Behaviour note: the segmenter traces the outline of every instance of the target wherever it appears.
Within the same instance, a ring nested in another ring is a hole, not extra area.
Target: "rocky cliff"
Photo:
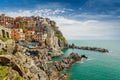
[[[53,61],[51,60],[52,56],[49,52],[48,49],[41,49],[31,51],[37,52],[37,54],[33,56],[30,56],[26,54],[23,50],[21,46],[18,46],[17,51],[13,54],[0,55],[0,64],[1,62],[0,71],[0,75],[1,75],[0,79],[3,80],[5,79],[10,80],[66,80],[67,78],[68,77],[64,74],[61,74],[61,70],[62,71],[69,68],[69,67],[77,61],[81,60],[81,59],[85,57],[83,56],[79,56],[78,54],[74,53],[72,53],[67,57],[62,60],[58,61]],[[12,71],[12,75],[11,73]]]
[[[47,27],[47,33],[48,35],[46,41],[46,45],[50,48],[56,48],[57,49],[64,48],[67,43],[67,41],[60,30],[59,29],[56,25],[55,21],[54,24],[50,23],[52,24]],[[53,22],[53,21],[52,20],[52,22]]]

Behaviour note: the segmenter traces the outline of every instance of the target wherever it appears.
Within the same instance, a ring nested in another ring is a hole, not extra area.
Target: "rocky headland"
[[[5,46],[1,46],[0,51],[0,80],[68,80],[68,76],[61,71],[63,71],[70,68],[70,66],[71,66],[78,61],[79,61],[83,58],[87,58],[86,59],[88,58],[84,55],[79,56],[77,53],[72,53],[67,57],[61,60],[55,61],[56,60],[52,60],[52,58],[60,56],[63,56],[64,54],[61,50],[66,47],[67,43],[68,45],[67,41],[58,28],[55,22],[47,18],[37,17],[30,17],[31,21],[35,20],[35,26],[33,30],[34,31],[30,31],[27,27],[26,29],[25,25],[30,24],[26,22],[27,18],[29,21],[29,17],[27,17],[25,21],[22,22],[22,27],[20,25],[20,27],[23,28],[23,33],[21,28],[20,30],[21,32],[19,33],[25,34],[25,40],[19,40],[18,36],[17,37],[13,35],[11,36],[14,38],[7,38],[6,39],[5,34],[0,34],[0,43]],[[24,20],[25,18],[18,18],[14,20],[16,21],[17,19],[17,23],[19,23],[19,19]],[[15,31],[17,29],[15,28],[11,28],[10,31],[13,30],[14,34],[16,34],[17,35]],[[31,33],[28,36],[28,32],[33,32]],[[17,27],[17,25],[13,25],[16,27]],[[4,29],[4,26],[1,28]],[[18,30],[19,28],[19,27],[17,28]],[[23,26],[24,23],[24,28]],[[6,31],[6,26],[5,29]],[[20,23],[21,25],[21,22]]]

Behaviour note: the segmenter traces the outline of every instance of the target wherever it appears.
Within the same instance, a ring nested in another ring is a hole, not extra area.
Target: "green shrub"
[[[18,77],[16,77],[15,80],[23,80],[20,76]]]
[[[0,34],[0,39],[5,42],[6,41],[10,39],[11,38],[3,38]]]
[[[1,50],[0,53],[0,55],[4,55],[8,53],[7,52],[3,50]]]
[[[8,69],[10,69],[6,66],[0,66],[0,80],[4,80],[7,75],[8,75],[9,71]]]
[[[52,28],[54,31],[56,37],[57,37],[61,40],[65,41],[66,40],[61,31],[59,30],[58,29],[55,25],[53,26],[52,27]]]

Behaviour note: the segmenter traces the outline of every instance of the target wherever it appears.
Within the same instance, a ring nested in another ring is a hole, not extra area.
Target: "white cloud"
[[[109,14],[110,15],[104,14],[93,14],[95,15],[86,13],[80,13],[82,14],[77,14],[73,17],[76,18],[87,20],[89,19],[100,20],[114,20],[119,19],[119,15],[115,15]],[[109,12],[110,12],[110,11],[109,10]]]
[[[107,22],[102,21],[92,20],[82,21],[72,20],[64,18],[60,18],[61,17],[57,18],[53,18],[56,22],[57,20],[57,22],[60,27],[60,29],[63,33],[67,39],[112,39],[115,37],[113,36],[119,35],[120,37],[120,29],[119,25],[120,25],[119,21],[117,22],[109,22],[105,21]]]

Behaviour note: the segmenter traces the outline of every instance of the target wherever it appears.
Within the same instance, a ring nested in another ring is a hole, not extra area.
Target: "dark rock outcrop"
[[[60,61],[56,61],[54,64],[56,67],[58,71],[63,71],[65,69],[70,68],[70,66],[76,62],[81,60],[83,58],[88,58],[84,55],[79,56],[77,53],[71,53],[69,56]]]
[[[102,48],[93,47],[83,46],[77,46],[74,44],[70,45],[69,43],[67,46],[66,44],[66,48],[78,49],[85,50],[95,51],[104,53],[108,53],[109,51],[109,50]]]
[[[82,58],[86,58],[87,60],[88,57],[84,55],[81,55]]]

